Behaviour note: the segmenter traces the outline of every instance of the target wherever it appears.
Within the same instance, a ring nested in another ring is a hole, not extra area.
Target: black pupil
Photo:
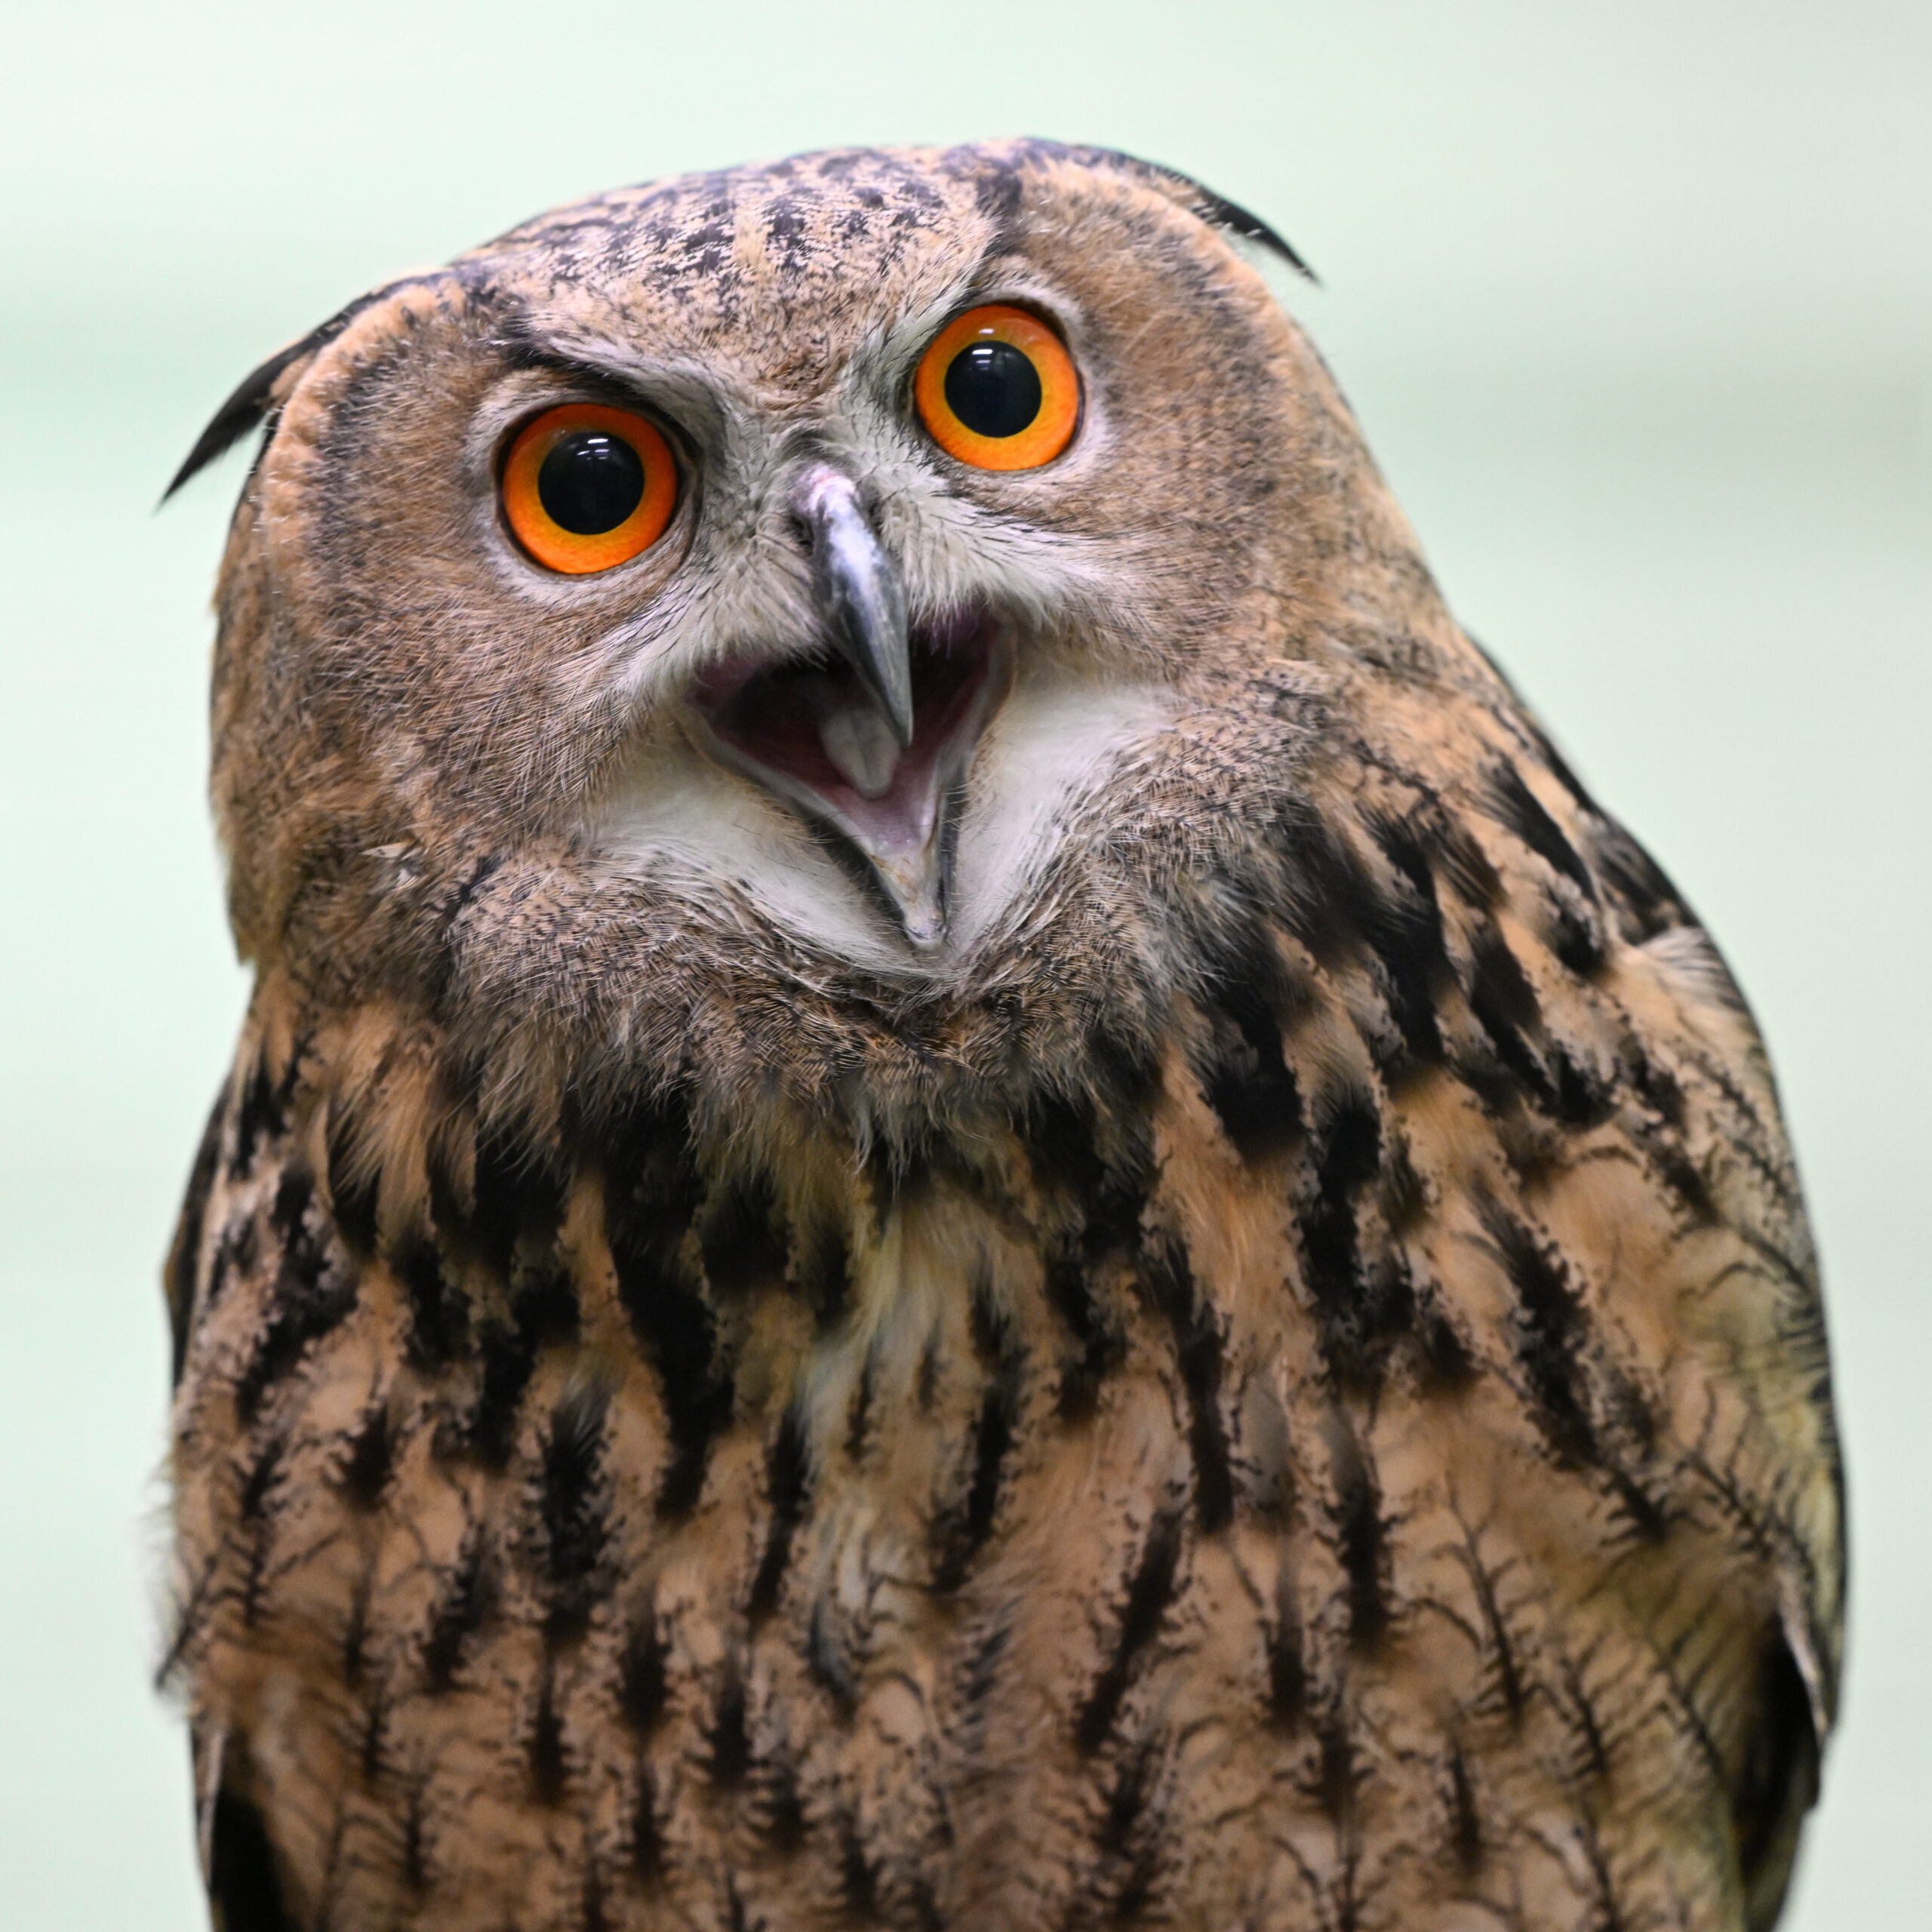
[[[560,436],[542,462],[537,476],[537,494],[546,512],[562,530],[587,537],[608,532],[624,522],[635,512],[644,494],[645,478],[643,463],[629,443],[605,431],[581,429]]]
[[[1029,427],[1039,414],[1044,395],[1038,373],[1031,359],[1015,346],[1000,340],[971,343],[955,356],[945,373],[944,392],[948,405],[964,427],[982,436],[994,438],[1011,437]]]

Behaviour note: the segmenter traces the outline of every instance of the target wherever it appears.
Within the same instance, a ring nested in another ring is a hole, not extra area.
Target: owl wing
[[[1629,833],[1596,804],[1505,686],[1469,708],[1393,694],[1380,681],[1374,724],[1310,780],[1323,804],[1300,831],[1280,940],[1312,957],[1383,1078],[1376,1147],[1351,1183],[1340,1116],[1329,1127],[1303,1228],[1319,1227],[1340,1186],[1361,1243],[1324,1297],[1318,1242],[1303,1244],[1318,1309],[1331,1307],[1328,1359],[1343,1380],[1374,1381],[1377,1299],[1402,1305],[1398,1331],[1432,1304],[1508,1388],[1555,1469],[1590,1472],[1615,1517],[1598,1556],[1666,1659],[1726,1646],[1708,1632],[1736,1622],[1727,1658],[1680,1685],[1730,1792],[1748,1924],[1765,1928],[1776,1918],[1836,1704],[1844,1604],[1843,1485],[1817,1260],[1766,1053],[1736,983],[1678,892]],[[1683,1593],[1682,1558],[1644,1582],[1644,1550],[1705,1538],[1713,1580]]]

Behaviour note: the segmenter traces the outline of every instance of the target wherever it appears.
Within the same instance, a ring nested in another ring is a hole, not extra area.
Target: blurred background
[[[1591,785],[1649,844],[1715,930],[1773,1044],[1823,1243],[1852,1484],[1854,1606],[1847,1702],[1787,1924],[1885,1932],[1924,1925],[1921,1835],[1932,1808],[1931,1295],[1926,1263],[1932,908],[1932,11],[1921,0],[1262,0],[919,7],[909,0],[433,6],[411,0],[8,8],[0,96],[0,1918],[20,1929],[200,1927],[182,1733],[152,1692],[167,1358],[156,1271],[205,1109],[226,1060],[246,987],[229,951],[202,794],[209,591],[240,457],[155,515],[158,494],[214,405],[256,361],[388,272],[443,258],[549,203],[618,183],[820,146],[1033,132],[1120,146],[1178,165],[1276,223],[1324,277],[1294,302],[1340,374],[1459,614],[1518,678]]]

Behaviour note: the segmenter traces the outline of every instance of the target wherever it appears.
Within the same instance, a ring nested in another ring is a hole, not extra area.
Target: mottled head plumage
[[[177,1341],[177,1674],[193,1719],[210,1885],[229,1924],[982,1928],[1084,1924],[1769,1927],[1834,1708],[1842,1604],[1841,1505],[1814,1257],[1761,1047],[1718,954],[1663,873],[1588,795],[1448,612],[1327,371],[1235,243],[1298,259],[1269,228],[1184,177],[1107,151],[1027,141],[933,150],[849,150],[621,190],[562,208],[350,305],[236,390],[175,482],[266,420],[223,566],[213,790],[255,1001],[201,1153],[168,1274]]]

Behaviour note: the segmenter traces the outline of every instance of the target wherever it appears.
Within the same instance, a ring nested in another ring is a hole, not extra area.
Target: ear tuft
[[[1206,223],[1272,253],[1313,285],[1319,285],[1319,278],[1288,242],[1269,223],[1181,171],[1115,149],[1036,140],[1017,144],[1023,150],[1066,158],[1083,165],[1111,166],[1152,180]]]
[[[282,399],[275,392],[285,375],[340,335],[361,311],[408,284],[394,281],[361,296],[316,328],[259,365],[229,395],[204,429],[163,493],[164,503],[202,469],[219,459],[258,424],[272,420]]]

